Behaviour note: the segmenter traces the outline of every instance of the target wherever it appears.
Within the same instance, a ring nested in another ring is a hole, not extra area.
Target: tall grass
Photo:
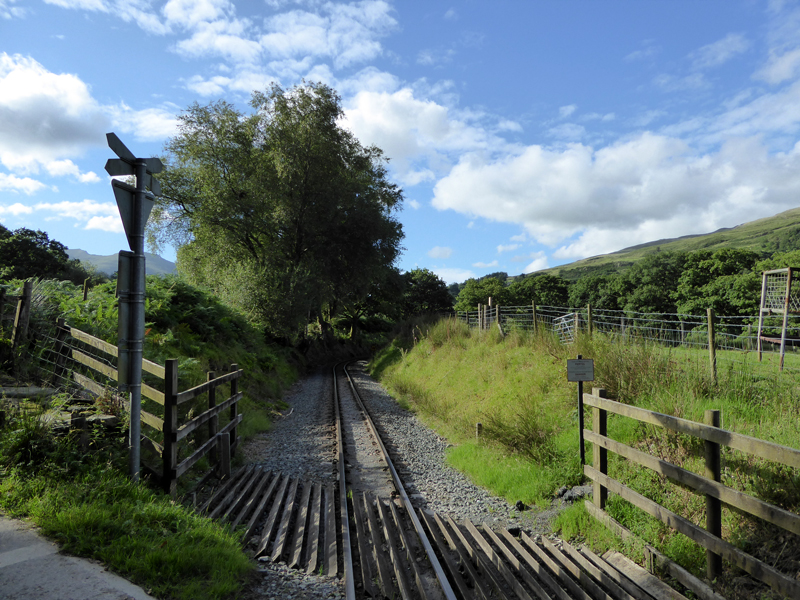
[[[379,355],[373,364],[381,363],[380,376],[386,386],[454,443],[447,460],[484,486],[513,502],[520,499],[527,504],[549,505],[556,488],[583,480],[578,458],[577,384],[566,382],[566,360],[578,355],[595,360],[595,380],[590,386],[603,388],[612,399],[669,415],[701,422],[706,409],[720,409],[723,428],[798,448],[800,436],[800,385],[790,374],[778,375],[773,367],[755,362],[751,354],[739,354],[734,362],[722,361],[715,380],[711,374],[707,350],[673,349],[646,342],[634,342],[610,335],[579,335],[574,345],[564,346],[550,333],[541,329],[535,333],[511,329],[504,339],[497,329],[484,331],[457,329],[452,322],[443,321],[424,328],[402,352]],[[723,449],[723,483],[795,512],[800,511],[800,472]],[[608,425],[609,436],[695,472],[703,474],[703,442],[611,414]],[[609,473],[630,487],[702,525],[705,519],[704,498],[670,483],[662,477],[609,454]],[[705,550],[613,495],[606,506],[609,513],[672,558],[699,573],[704,568]],[[723,537],[751,550],[768,541],[776,533],[735,512],[724,511]],[[557,526],[572,534],[607,545],[611,542],[577,507],[559,519]],[[800,553],[797,536],[780,532],[791,548]],[[763,558],[771,563],[786,559],[765,552]],[[483,437],[475,439],[477,422],[483,423]],[[588,409],[584,421],[591,423]],[[589,443],[586,455],[591,460]]]

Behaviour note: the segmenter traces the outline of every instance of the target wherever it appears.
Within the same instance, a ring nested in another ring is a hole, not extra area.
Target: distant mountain
[[[115,273],[118,269],[118,254],[106,255],[94,255],[80,249],[67,249],[67,253],[70,259],[77,259],[81,261],[92,265],[99,271],[108,275]],[[176,272],[176,264],[151,253],[145,253],[146,274],[150,275],[171,274]]]
[[[563,277],[568,280],[573,281],[584,275],[594,273],[607,273],[623,271],[648,254],[661,251],[680,251],[689,252],[703,249],[716,250],[724,248],[739,248],[748,249],[769,256],[776,252],[785,252],[800,249],[800,207],[773,216],[752,221],[730,228],[723,228],[711,233],[685,236],[671,239],[664,239],[633,246],[611,253],[588,258],[542,271]]]

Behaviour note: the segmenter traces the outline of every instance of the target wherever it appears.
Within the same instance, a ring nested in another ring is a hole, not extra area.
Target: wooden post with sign
[[[581,466],[585,465],[584,431],[583,398],[583,381],[594,381],[594,366],[593,359],[582,359],[582,355],[578,355],[576,360],[567,360],[567,375],[568,381],[573,381],[578,383],[578,403],[580,456]]]

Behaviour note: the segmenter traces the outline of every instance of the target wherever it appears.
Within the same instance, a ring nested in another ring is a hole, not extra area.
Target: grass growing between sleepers
[[[577,385],[566,381],[566,360],[578,355],[595,360],[595,381],[584,386],[587,393],[594,387],[604,388],[612,400],[702,423],[706,409],[720,410],[722,428],[796,448],[800,433],[800,383],[791,372],[778,373],[774,365],[757,362],[754,353],[720,353],[716,381],[711,375],[707,349],[668,348],[604,335],[580,335],[576,343],[565,347],[548,332],[510,331],[503,337],[497,329],[477,332],[452,319],[407,323],[390,346],[372,360],[373,373],[405,405],[452,443],[446,460],[482,486],[513,503],[521,499],[526,505],[549,506],[557,488],[585,482],[579,463]],[[800,471],[724,448],[722,483],[796,513],[800,512]],[[703,441],[615,415],[608,416],[609,437],[694,472],[704,473]],[[723,538],[792,575],[800,566],[791,562],[800,552],[800,537],[764,525],[733,510],[723,509]],[[700,576],[705,570],[705,550],[611,493],[606,511],[643,540]],[[705,526],[705,498],[609,452],[609,475],[698,525]],[[564,538],[577,538],[600,552],[610,547],[625,549],[628,556],[641,561],[641,548],[629,548],[590,517],[580,501],[561,514],[553,524]],[[722,579],[722,590],[732,599],[741,597],[732,583],[741,574],[729,569]],[[591,410],[585,409],[585,426],[591,430]],[[592,446],[586,443],[587,464],[592,462]],[[762,598],[773,598],[769,589],[758,591]]]

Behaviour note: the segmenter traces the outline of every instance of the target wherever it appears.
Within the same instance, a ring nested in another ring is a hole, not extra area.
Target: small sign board
[[[594,363],[593,359],[567,359],[567,379],[571,382],[594,381]]]

